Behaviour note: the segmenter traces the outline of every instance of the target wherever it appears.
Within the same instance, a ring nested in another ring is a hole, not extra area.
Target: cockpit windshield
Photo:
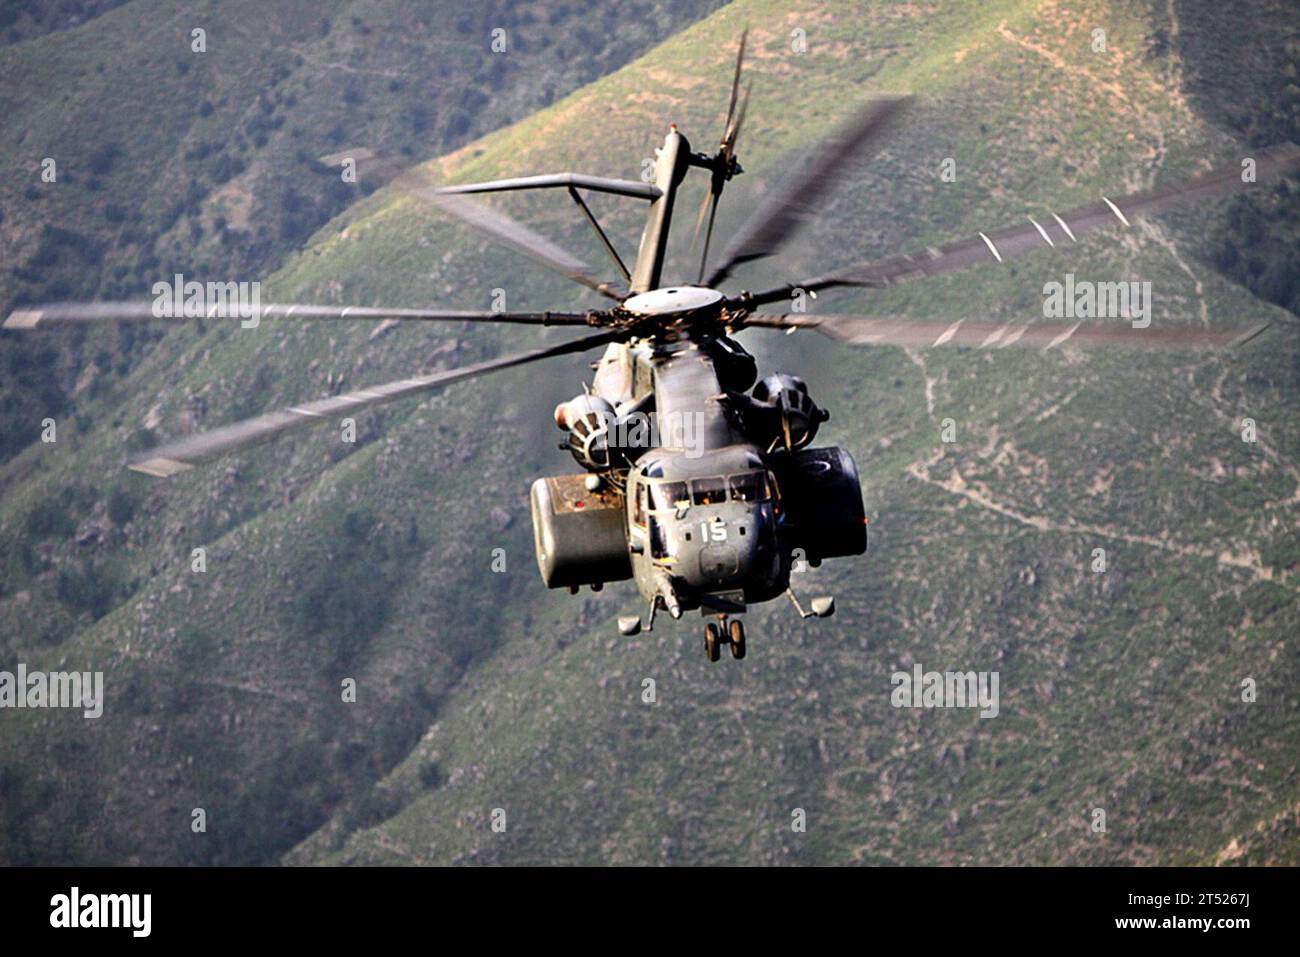
[[[653,510],[674,510],[689,503],[689,494],[686,482],[665,481],[651,484],[652,506]]]
[[[765,502],[772,499],[772,483],[766,471],[752,471],[728,476],[714,476],[697,478],[689,481],[653,481],[649,482],[650,506],[651,511],[676,511],[694,505],[714,505],[729,501],[751,503]]]
[[[693,504],[698,505],[709,505],[721,503],[727,501],[727,485],[725,479],[721,477],[696,478],[690,481]]]
[[[766,472],[751,472],[728,477],[728,481],[730,497],[733,501],[748,502],[756,502],[767,501],[770,497]]]

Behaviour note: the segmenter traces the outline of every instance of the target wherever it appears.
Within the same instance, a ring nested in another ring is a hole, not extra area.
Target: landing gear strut
[[[718,623],[709,622],[705,626],[704,640],[706,655],[711,662],[717,662],[720,658],[722,644],[728,644],[733,658],[739,660],[744,658],[746,653],[745,634],[743,622],[735,619],[729,620],[724,616],[720,616]]]

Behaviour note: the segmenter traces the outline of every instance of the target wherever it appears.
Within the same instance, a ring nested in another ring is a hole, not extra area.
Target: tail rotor
[[[697,281],[702,282],[706,271],[708,254],[719,200],[726,182],[743,171],[735,156],[737,140],[745,119],[752,82],[747,84],[742,95],[740,91],[740,83],[748,32],[747,28],[742,34],[737,57],[724,131],[717,152],[706,162],[711,171],[710,186],[700,207],[695,226],[693,242],[697,242],[707,214],[707,225]]]

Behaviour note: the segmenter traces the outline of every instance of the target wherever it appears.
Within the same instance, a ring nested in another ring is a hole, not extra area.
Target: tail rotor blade
[[[746,46],[748,31],[747,27],[742,33],[734,73],[727,116],[724,125],[724,140],[727,131],[731,128],[733,117],[735,113]]]
[[[737,140],[745,119],[752,85],[752,80],[746,87],[741,103],[740,108],[733,125],[729,126],[728,132],[724,142],[724,149],[728,163],[734,157]]]
[[[692,242],[692,247],[698,242],[699,236],[714,193],[713,185],[711,180],[709,189],[704,196],[698,212],[694,227]]]
[[[707,266],[707,260],[721,189],[720,183],[717,192],[710,191],[712,202],[708,217],[708,223],[705,235],[705,239],[701,257],[699,271],[697,277],[697,283],[702,283]],[[709,200],[707,195],[705,199],[706,205]],[[703,213],[703,206],[701,212]]]
[[[819,144],[811,161],[796,175],[768,197],[750,217],[729,243],[721,265],[715,267],[705,283],[714,288],[739,265],[774,254],[794,232],[816,213],[817,203],[829,189],[847,161],[880,135],[909,100],[906,96],[877,99],[828,139]]]
[[[726,183],[738,169],[734,162],[736,142],[747,111],[752,82],[746,84],[744,94],[740,97],[740,83],[748,33],[747,27],[741,37],[731,89],[728,109],[718,150],[714,157],[709,189],[702,201],[695,224],[692,245],[698,242],[700,231],[707,213],[708,221],[697,280],[702,283],[707,266],[708,254],[720,196]]]

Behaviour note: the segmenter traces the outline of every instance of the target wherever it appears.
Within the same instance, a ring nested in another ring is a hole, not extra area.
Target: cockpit
[[[643,473],[636,479],[631,506],[632,531],[644,530],[650,556],[655,562],[680,567],[717,569],[706,577],[729,578],[749,564],[748,558],[756,549],[768,553],[780,504],[775,481],[767,470],[753,468],[733,473],[683,478],[659,478]]]
[[[709,476],[678,481],[666,479],[646,479],[639,483],[634,504],[633,519],[636,524],[644,524],[646,513],[665,511],[684,514],[693,506],[711,506],[728,502],[757,503],[773,501],[774,481],[766,471],[755,470],[727,476]]]

